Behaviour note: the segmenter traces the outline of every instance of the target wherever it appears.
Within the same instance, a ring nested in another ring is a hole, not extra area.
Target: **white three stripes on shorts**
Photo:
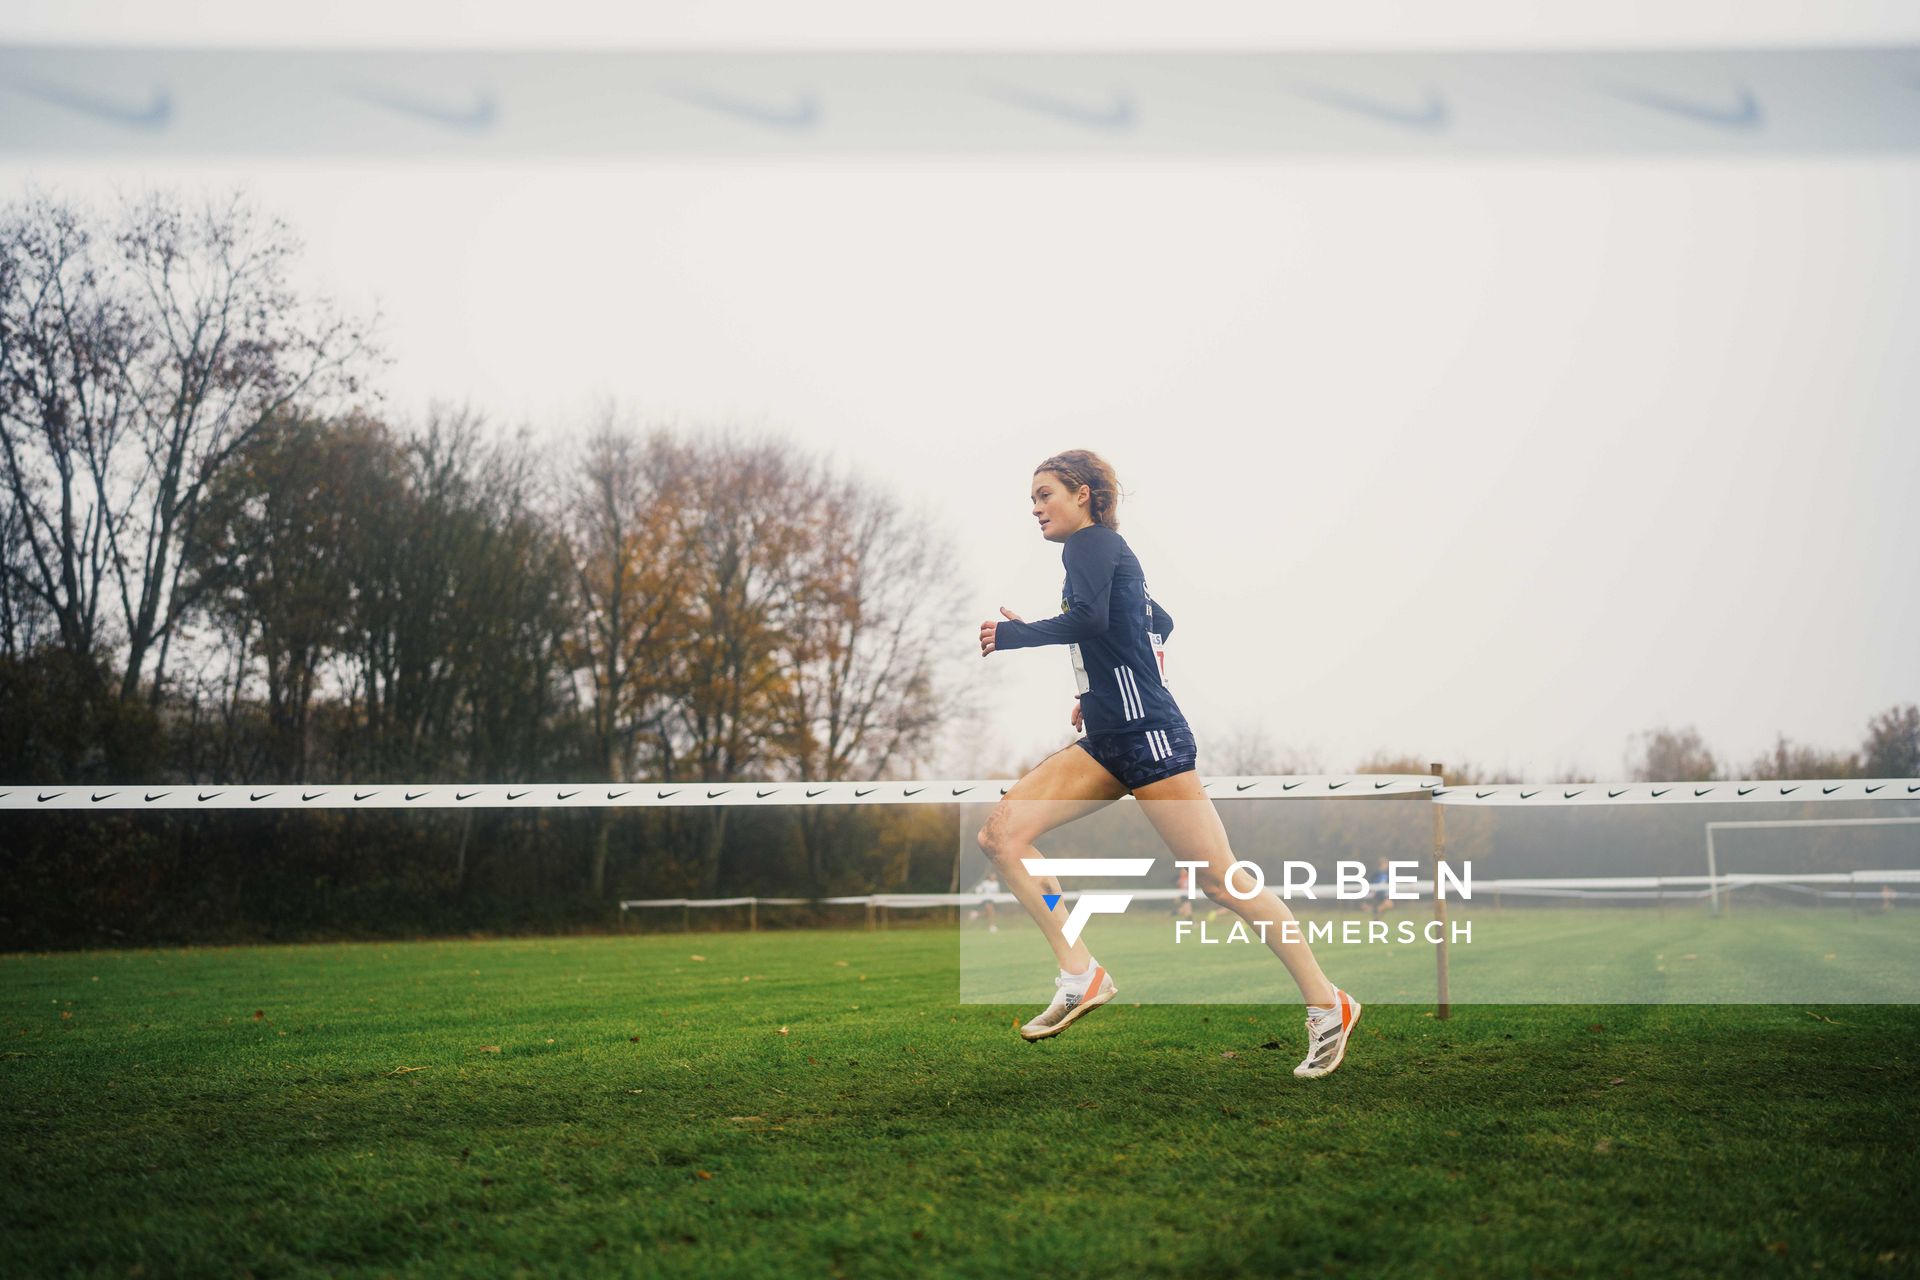
[[[1172,754],[1171,746],[1164,730],[1151,730],[1146,732],[1146,737],[1155,761],[1161,760]]]
[[[1124,667],[1115,667],[1113,671],[1128,721],[1144,717],[1144,709],[1140,694],[1131,669]]]

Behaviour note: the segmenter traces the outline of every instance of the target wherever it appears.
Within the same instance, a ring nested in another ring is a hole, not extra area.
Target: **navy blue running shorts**
[[[1182,726],[1176,728],[1128,731],[1084,736],[1076,742],[1130,791],[1196,768],[1196,744],[1190,728]]]

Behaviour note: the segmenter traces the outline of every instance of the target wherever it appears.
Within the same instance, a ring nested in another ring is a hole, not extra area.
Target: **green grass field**
[[[1487,1004],[1920,1003],[1920,911],[1850,913],[1786,907],[1741,908],[1716,919],[1700,906],[1679,909],[1561,906],[1503,909],[1456,904],[1449,922],[1471,926],[1470,941],[1450,946],[1450,989],[1455,1002]],[[1295,1003],[1298,993],[1251,931],[1243,944],[1223,941],[1236,918],[1203,902],[1183,940],[1176,943],[1176,921],[1163,909],[1138,909],[1096,921],[1086,934],[1098,957],[1126,979],[1128,999],[1149,1003]],[[1415,934],[1432,919],[1425,905],[1378,922],[1392,945],[1336,942],[1315,947],[1330,976],[1372,1003],[1431,1003],[1435,992],[1435,949],[1423,941],[1399,943],[1396,932],[1404,921]],[[961,933],[961,991],[968,1002],[1012,1003],[1033,992],[1031,975],[1053,963],[1041,935],[1014,914],[1015,924],[990,935],[976,920]],[[1302,912],[1301,922],[1348,926],[1362,939],[1369,921],[1358,913]],[[1210,914],[1209,943],[1200,943],[1199,926]]]
[[[754,1275],[1362,1275],[1561,1276],[1916,1273],[1920,1009],[1907,1006],[1462,1007],[1445,1023],[1415,1004],[1371,1006],[1345,1068],[1320,1083],[1291,1078],[1303,1041],[1296,1008],[1115,1004],[1053,1041],[1026,1045],[1010,1029],[1052,991],[1044,970],[1020,1007],[961,1005],[954,931],[914,928],[0,956],[5,1019],[4,1269],[8,1275],[565,1274]]]

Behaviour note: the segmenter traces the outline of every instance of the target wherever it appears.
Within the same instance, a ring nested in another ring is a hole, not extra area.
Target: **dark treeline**
[[[879,777],[922,764],[955,697],[934,661],[933,635],[956,616],[946,549],[888,493],[768,435],[638,429],[610,409],[573,446],[554,452],[445,408],[410,430],[367,407],[362,387],[380,363],[372,328],[288,284],[300,248],[290,229],[239,198],[206,205],[148,195],[104,217],[39,196],[0,211],[0,781],[25,783],[478,781]],[[934,810],[720,810],[665,813],[28,815],[0,817],[0,947],[605,923],[613,897],[948,888],[957,834],[953,814]]]

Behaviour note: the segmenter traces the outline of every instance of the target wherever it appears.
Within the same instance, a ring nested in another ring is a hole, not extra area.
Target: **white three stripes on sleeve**
[[[1142,718],[1144,714],[1143,704],[1131,670],[1123,667],[1113,668],[1117,685],[1128,720]]]

